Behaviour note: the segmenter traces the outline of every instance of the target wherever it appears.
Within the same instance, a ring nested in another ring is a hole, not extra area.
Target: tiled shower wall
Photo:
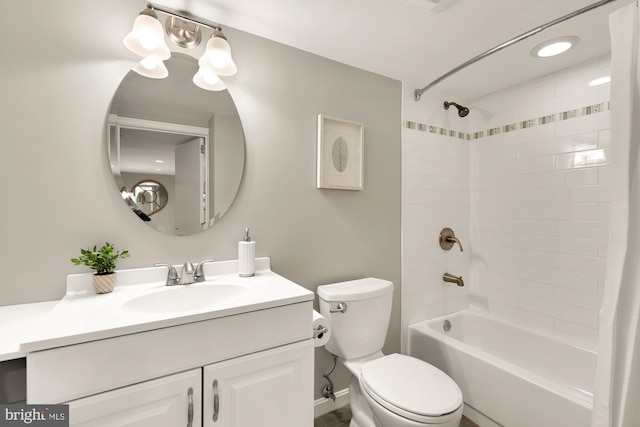
[[[403,152],[403,326],[472,305],[503,318],[587,343],[597,343],[598,313],[602,301],[609,219],[609,174],[606,158],[609,154],[609,86],[588,87],[588,81],[609,73],[609,58],[600,58],[581,65],[471,102],[465,139],[458,134],[419,123],[405,122]],[[466,244],[464,253],[443,252],[437,244],[437,235],[442,226],[451,226]],[[465,290],[442,284],[442,271],[465,276]],[[448,162],[449,167],[442,168],[440,160]]]
[[[421,127],[415,122],[408,122],[415,129],[403,128],[402,159],[402,204],[403,256],[402,311],[401,318],[404,347],[407,325],[469,307],[469,286],[459,287],[453,284],[443,282],[442,277],[445,271],[469,280],[470,226],[469,172],[469,141],[445,135],[443,129]],[[442,227],[451,227],[461,241],[465,251],[460,253],[457,244],[451,251],[445,251],[438,245],[438,237]],[[404,117],[420,121],[419,104],[412,100],[408,106],[405,101]],[[440,114],[438,123],[446,124],[440,103],[435,115]],[[456,119],[453,124],[459,127],[467,124]],[[405,98],[413,94],[405,94]]]

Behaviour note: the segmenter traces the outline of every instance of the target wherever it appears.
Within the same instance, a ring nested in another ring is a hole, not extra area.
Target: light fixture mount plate
[[[198,46],[202,39],[202,32],[199,24],[179,18],[175,16],[169,16],[166,21],[165,26],[166,32],[168,36],[174,43],[180,47],[190,49]]]

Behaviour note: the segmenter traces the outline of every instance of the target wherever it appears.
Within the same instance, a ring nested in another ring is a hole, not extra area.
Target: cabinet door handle
[[[193,388],[189,386],[188,393],[188,422],[187,427],[192,427],[193,423],[194,410],[193,397]]]
[[[218,419],[219,409],[219,400],[218,383],[217,379],[213,381],[213,405],[214,409],[213,416],[213,420],[215,423]]]

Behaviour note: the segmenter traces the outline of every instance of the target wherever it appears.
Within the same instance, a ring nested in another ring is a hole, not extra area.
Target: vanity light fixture
[[[223,76],[228,76],[233,75],[237,72],[237,68],[232,58],[230,45],[220,28],[216,28],[207,43],[205,52],[198,62],[200,66],[206,65],[212,67],[216,74]]]
[[[144,58],[135,65],[132,70],[141,75],[147,77],[157,79],[167,78],[168,74],[168,70],[161,59],[152,56],[150,57]]]
[[[132,30],[124,37],[123,44],[132,52],[146,58],[151,57],[155,57],[162,61],[170,58],[170,52],[164,40],[164,34],[162,26],[158,19],[157,15],[150,4],[138,15],[139,16],[135,19]]]
[[[205,51],[199,61],[199,70],[193,78],[193,83],[205,90],[219,91],[227,88],[218,76],[232,76],[238,71],[231,55],[231,48],[221,28],[215,25],[207,24],[162,8],[148,4],[146,9],[142,11],[136,19],[132,30],[124,39],[125,46],[134,53],[144,57],[132,70],[146,77],[160,79],[168,76],[168,71],[163,61],[170,58],[171,54],[164,40],[164,31],[155,11],[161,12],[169,16],[165,24],[166,35],[173,43],[182,48],[189,49],[197,47],[200,43],[202,38],[201,26],[212,29],[213,33],[208,40]]]
[[[206,65],[201,65],[198,71],[193,78],[193,83],[199,87],[206,90],[213,91],[220,91],[226,89],[226,87],[214,70]]]
[[[170,16],[165,23],[166,32],[171,41],[180,47],[188,49],[196,47],[200,44],[202,37],[202,32],[200,28],[200,24],[173,16]]]
[[[545,58],[558,55],[565,52],[574,46],[578,43],[580,39],[575,36],[565,36],[550,40],[538,45],[531,50],[531,55],[535,57]]]

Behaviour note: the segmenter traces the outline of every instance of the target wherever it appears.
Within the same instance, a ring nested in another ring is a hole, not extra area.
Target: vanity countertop
[[[67,293],[61,301],[55,301],[0,307],[0,361],[24,357],[29,352],[69,345],[212,319],[313,300],[314,293],[271,271],[269,258],[257,258],[255,277],[242,278],[237,275],[237,261],[221,261],[205,265],[206,283],[165,287],[166,268],[150,268],[118,271],[116,288],[109,294],[96,295],[91,286],[91,273],[68,276]],[[127,309],[128,304],[135,299],[141,300],[149,295],[173,291],[171,299],[175,296],[177,305],[182,294],[196,291],[198,286],[213,287],[217,285],[226,285],[244,289],[242,296],[231,298],[222,298],[205,307],[168,312]]]

